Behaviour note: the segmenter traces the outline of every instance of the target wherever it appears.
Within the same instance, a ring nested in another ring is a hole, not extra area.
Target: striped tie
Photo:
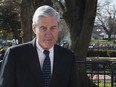
[[[49,87],[50,82],[51,78],[51,65],[49,55],[49,51],[45,50],[44,52],[45,56],[45,59],[43,65],[43,75],[44,83],[44,87]]]

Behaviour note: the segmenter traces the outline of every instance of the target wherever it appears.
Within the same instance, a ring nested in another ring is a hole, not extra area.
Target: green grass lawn
[[[104,86],[104,82],[99,82],[99,86],[97,87],[111,87],[111,82],[105,82],[105,84]],[[98,85],[97,81],[95,84]]]
[[[89,43],[94,44],[99,44],[97,43],[102,44],[115,44],[116,42],[116,40],[110,40],[112,41],[104,40],[91,40],[91,42]]]

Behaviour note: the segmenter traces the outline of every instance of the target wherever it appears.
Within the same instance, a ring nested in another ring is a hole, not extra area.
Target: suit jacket
[[[0,76],[0,87],[43,87],[43,82],[42,73],[40,65],[36,48],[35,40],[32,41],[27,43],[26,43],[15,46],[8,48],[7,52],[5,54],[3,62],[1,67]],[[50,85],[50,87],[77,87],[76,84],[76,80],[75,76],[76,74],[75,63],[74,54],[70,51],[65,48],[63,48],[57,45],[55,45],[54,48],[54,59],[53,70],[52,77]]]

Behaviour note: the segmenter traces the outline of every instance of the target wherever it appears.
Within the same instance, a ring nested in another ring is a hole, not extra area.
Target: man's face
[[[50,49],[56,42],[58,38],[58,34],[59,30],[58,23],[55,17],[53,16],[48,16],[46,17],[41,17],[40,20],[39,20],[37,25],[32,25],[33,28],[32,28],[35,34],[36,34],[37,40],[40,45],[43,49]]]

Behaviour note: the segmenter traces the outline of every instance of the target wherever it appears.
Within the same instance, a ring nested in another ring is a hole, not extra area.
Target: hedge
[[[89,50],[87,53],[87,57],[98,57],[96,56],[103,57],[116,57],[116,50]]]

